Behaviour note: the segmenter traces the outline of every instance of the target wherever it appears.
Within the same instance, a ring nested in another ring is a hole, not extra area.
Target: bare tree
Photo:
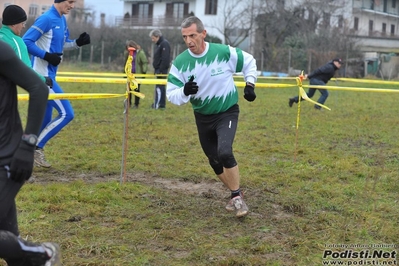
[[[244,46],[248,49],[246,50],[251,50],[251,46],[250,37],[254,35],[255,29],[255,20],[257,12],[264,1],[259,0],[255,0],[243,1],[238,0],[234,1],[224,1],[224,5],[220,8],[224,11],[220,12],[222,16],[222,24],[216,23],[213,26],[218,32],[222,34],[224,39],[224,43],[233,46],[238,47],[242,44],[247,41],[249,43]]]
[[[313,68],[336,56],[343,57],[348,54],[348,50],[354,48],[354,41],[347,36],[348,26],[343,17],[343,9],[347,7],[348,0],[341,0],[336,3],[329,1],[304,0],[300,1],[286,1],[285,6],[282,1],[274,0],[276,1],[268,1],[266,5],[256,19],[257,28],[256,39],[257,54],[265,61],[265,66],[268,70],[275,71],[282,71],[286,72],[289,67],[296,64],[295,68],[308,70]]]

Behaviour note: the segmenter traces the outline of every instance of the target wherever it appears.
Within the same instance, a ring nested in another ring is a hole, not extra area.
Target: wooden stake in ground
[[[125,183],[126,181],[126,160],[128,148],[127,141],[128,143],[128,123],[129,119],[128,118],[129,110],[130,106],[128,96],[129,98],[129,87],[127,83],[127,87],[126,98],[124,101],[124,129],[122,145],[122,154],[121,171],[120,184]]]
[[[134,76],[132,72],[132,64],[134,64],[135,49],[133,47],[129,47],[128,50],[129,53],[128,58],[125,64],[125,72],[127,80],[126,86],[126,90],[124,104],[124,129],[122,145],[122,152],[121,171],[120,184],[126,182],[126,162],[128,147],[127,143],[128,141],[128,117],[130,105],[129,98],[129,93],[137,87],[137,83]]]
[[[303,74],[303,70],[300,76],[296,78],[296,79],[298,87],[298,97],[299,95],[298,106],[297,116],[296,125],[296,132],[295,145],[294,158],[294,162],[296,162],[297,155],[298,149],[298,143],[299,129],[300,113],[301,97],[301,93],[302,81],[304,77]]]

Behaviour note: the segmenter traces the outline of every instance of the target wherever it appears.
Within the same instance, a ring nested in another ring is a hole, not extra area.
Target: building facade
[[[51,7],[54,2],[54,0],[0,0],[0,15],[2,14],[6,6],[13,4],[13,5],[17,5],[23,8],[27,14],[28,20],[33,20],[45,12]],[[84,5],[84,0],[80,0],[75,3],[75,8],[82,9],[83,9]]]
[[[116,25],[120,25],[135,27],[171,28],[179,26],[183,18],[190,14],[194,14],[202,19],[209,33],[218,37],[224,41],[225,37],[223,33],[226,22],[226,11],[229,16],[235,17],[234,12],[243,13],[248,12],[248,3],[260,11],[262,8],[262,4],[276,7],[283,6],[288,10],[302,5],[308,14],[309,20],[317,11],[322,18],[317,22],[322,26],[326,24],[342,29],[343,34],[348,34],[359,40],[360,48],[365,51],[390,52],[398,50],[397,42],[399,38],[399,0],[335,0],[331,1],[311,0],[284,0],[262,1],[254,0],[250,1],[206,0],[162,1],[156,0],[124,0],[124,15],[117,18]],[[248,37],[249,42],[246,46],[250,48],[251,37]],[[252,11],[253,15],[256,16],[256,12]],[[305,8],[310,6],[313,10],[309,9]],[[240,27],[238,22],[235,26]]]
[[[25,0],[0,0],[0,14],[2,14],[5,7],[11,4],[18,5],[22,7],[25,11],[27,14],[28,18],[35,18],[40,15],[47,11],[51,6],[53,4],[53,0],[33,0],[29,1]]]
[[[399,1],[395,0],[352,0],[352,12],[350,22],[351,34],[359,39],[359,46],[363,51],[370,52],[374,52],[399,53],[399,48],[398,44],[399,38]]]
[[[138,0],[124,0],[124,15],[116,19],[116,25],[128,27],[141,28],[145,27],[146,29],[157,28],[180,29],[180,25],[183,19],[190,15],[196,15],[203,21],[208,33],[222,40],[222,42],[226,42],[226,32],[229,32],[229,38],[235,40],[240,37],[240,33],[239,29],[244,26],[252,23],[248,21],[249,14],[246,10],[249,5],[264,2],[260,0],[239,1],[219,0],[191,0],[177,1],[165,0],[161,1],[157,0],[142,1]],[[237,46],[248,51],[253,51],[251,36],[246,36]],[[250,10],[253,12],[254,8]]]

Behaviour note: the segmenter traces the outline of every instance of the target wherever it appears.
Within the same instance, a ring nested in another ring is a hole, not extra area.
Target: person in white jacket
[[[180,105],[191,102],[194,112],[200,143],[210,165],[217,176],[231,192],[231,199],[225,208],[229,211],[235,211],[238,218],[247,215],[249,210],[243,198],[243,194],[240,187],[240,178],[238,165],[234,156],[232,146],[236,132],[239,113],[238,98],[238,91],[234,83],[233,75],[238,72],[243,72],[246,83],[244,90],[244,98],[252,103],[256,97],[254,90],[257,77],[257,70],[256,61],[253,56],[239,49],[222,44],[209,43],[204,40],[207,33],[201,20],[195,16],[185,18],[181,25],[181,32],[188,49],[177,56],[172,65],[168,75],[166,96],[172,104]]]

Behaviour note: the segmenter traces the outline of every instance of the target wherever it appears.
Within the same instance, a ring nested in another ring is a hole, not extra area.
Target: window
[[[181,19],[185,17],[188,13],[188,3],[167,3],[166,6],[166,17],[173,18]]]
[[[326,12],[323,12],[323,22],[322,22],[323,24],[322,25],[326,28],[328,28],[331,24],[331,14]]]
[[[382,34],[385,35],[386,33],[386,27],[387,29],[386,25],[387,27],[386,23],[382,23]]]
[[[285,0],[280,0],[279,2],[278,0],[276,4],[277,8],[278,9],[284,10],[285,4]]]
[[[315,12],[311,9],[309,9],[308,12],[308,20],[313,21],[314,21],[315,17]]]
[[[173,17],[176,18],[183,18],[184,12],[184,3],[174,3],[173,6]]]
[[[153,4],[144,3],[140,3],[138,4],[133,4],[132,7],[132,17],[145,18],[152,18],[153,14]]]
[[[46,11],[50,9],[51,6],[49,6],[43,5],[41,9],[41,14],[45,13]]]
[[[38,5],[33,4],[32,3],[29,7],[28,15],[32,17],[34,17],[38,15],[38,9],[39,9]]]
[[[369,35],[372,35],[373,31],[373,20],[369,20]]]
[[[354,19],[354,28],[353,26],[354,30],[358,30],[359,28],[359,19],[360,18],[356,17]]]
[[[339,28],[343,28],[343,26],[344,20],[342,15],[339,15],[338,18],[338,26]]]
[[[205,14],[208,15],[217,15],[217,0],[206,0],[205,10]]]
[[[392,8],[396,8],[396,0],[392,0]]]
[[[393,24],[391,24],[391,28],[390,33],[392,36],[395,35],[395,25]]]

